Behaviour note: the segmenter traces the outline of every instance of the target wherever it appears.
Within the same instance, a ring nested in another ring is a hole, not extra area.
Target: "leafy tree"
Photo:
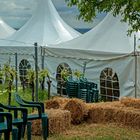
[[[91,21],[96,17],[97,13],[104,12],[110,12],[110,10],[113,14],[115,16],[119,14],[123,15],[122,16],[122,21],[127,22],[131,25],[130,30],[129,28],[129,33],[133,33],[131,32],[140,30],[140,0],[65,0],[68,4],[68,6],[76,6],[79,10],[80,14],[79,12],[78,18],[83,20],[87,22]]]

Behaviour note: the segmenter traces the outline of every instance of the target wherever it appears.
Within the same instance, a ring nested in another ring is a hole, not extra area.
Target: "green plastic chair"
[[[10,132],[12,132],[12,140],[18,140],[18,128],[14,127],[13,128],[12,121],[12,114],[8,112],[4,112],[4,111],[1,107],[0,110],[0,140],[3,132],[4,134],[4,140],[10,140]]]
[[[18,107],[5,105],[1,103],[0,102],[0,106],[1,108],[11,112],[12,110],[14,114],[14,116],[12,120],[12,125],[16,126],[18,129],[18,140],[22,140],[20,139],[25,137],[24,136],[26,125],[29,129],[31,124],[27,122],[27,109],[22,107]],[[28,135],[27,139],[30,140],[31,140],[31,136],[30,132],[31,133],[30,131],[32,130],[28,129],[27,130]],[[19,117],[19,113],[21,113],[21,117]],[[30,137],[29,136],[30,133]]]
[[[28,114],[27,117],[28,121],[39,119],[41,119],[42,123],[42,127],[43,137],[44,140],[47,140],[49,130],[48,132],[48,117],[46,113],[45,114],[44,103],[38,102],[27,101],[21,98],[18,94],[19,93],[16,93],[14,94],[16,102],[21,106],[24,107],[37,108],[38,112],[37,114]]]

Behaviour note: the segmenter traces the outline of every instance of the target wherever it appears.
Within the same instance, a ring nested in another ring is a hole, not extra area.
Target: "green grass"
[[[140,130],[136,130],[136,129],[129,128],[122,126],[118,126],[115,124],[83,124],[76,126],[72,126],[72,128],[64,133],[62,134],[51,136],[50,136],[48,140],[140,140]]]
[[[7,86],[1,85],[0,86],[0,103],[2,103],[6,105],[8,105],[8,95],[9,95],[5,87]],[[23,92],[22,88],[19,87],[18,90],[19,95],[24,99],[28,101],[32,101],[32,96],[31,89],[29,89],[29,88],[24,91],[26,92]],[[47,90],[42,91],[42,90],[39,89],[38,94],[38,101],[45,102],[43,101],[47,100],[48,95],[47,94]],[[18,106],[18,105],[15,100],[14,97],[15,89],[12,90],[11,101],[11,105],[13,105]],[[31,109],[28,109],[29,112],[31,112]],[[36,101],[36,98],[35,99]]]

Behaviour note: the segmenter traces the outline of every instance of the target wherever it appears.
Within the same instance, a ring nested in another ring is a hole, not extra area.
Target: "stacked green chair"
[[[66,84],[66,92],[69,98],[78,98],[78,83],[74,81],[67,81]]]
[[[12,114],[8,112],[4,112],[3,108],[0,108],[0,140],[3,132],[4,134],[4,140],[10,140],[10,132],[12,132],[12,140],[18,140],[18,128],[14,127],[13,128],[12,121]]]
[[[88,87],[89,91],[88,96],[89,94],[88,98],[88,102],[98,102],[99,95],[99,91],[96,83],[92,82],[87,82]]]
[[[97,102],[98,100],[98,94],[99,92],[97,88],[97,84],[93,83],[95,82],[90,82],[85,79],[86,80],[80,80],[79,85],[79,93],[78,91],[79,98],[87,102],[87,103],[92,102]]]
[[[18,94],[18,93],[13,94],[15,95],[15,99],[18,104],[23,107],[30,108],[35,108],[39,111],[38,112],[37,114],[28,114],[27,116],[27,120],[29,121],[39,119],[41,119],[42,123],[42,127],[43,137],[44,140],[47,140],[49,130],[48,132],[48,117],[46,113],[45,114],[44,104],[40,102],[33,102],[27,101],[21,98]]]

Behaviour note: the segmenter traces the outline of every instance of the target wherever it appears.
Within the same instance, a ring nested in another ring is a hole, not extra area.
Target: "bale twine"
[[[140,99],[133,98],[129,97],[124,97],[120,99],[120,102],[124,105],[128,107],[133,107],[139,109],[140,109]]]
[[[110,103],[107,103],[105,106],[105,103],[97,103],[93,105],[92,106],[89,110],[89,117],[88,122],[93,123],[117,123],[122,125],[126,125],[131,127],[134,128],[140,128],[140,110],[128,107],[122,106],[124,105],[119,105],[118,103],[113,105],[113,104],[112,103],[112,107]],[[114,105],[116,105],[118,106],[114,106]]]
[[[66,110],[70,111],[71,112],[71,116],[72,120],[71,119],[72,124],[80,124],[84,119],[84,118],[87,114],[86,105],[85,107],[85,102],[82,101],[84,100],[76,99],[72,98],[74,99],[70,99],[66,104],[63,109]]]
[[[69,111],[58,109],[49,109],[44,111],[48,114],[49,122],[49,134],[56,134],[61,133],[69,129],[71,125],[71,113]],[[42,131],[41,126],[41,121],[39,120],[35,120],[33,121],[32,122],[32,134],[35,135],[41,135]]]

